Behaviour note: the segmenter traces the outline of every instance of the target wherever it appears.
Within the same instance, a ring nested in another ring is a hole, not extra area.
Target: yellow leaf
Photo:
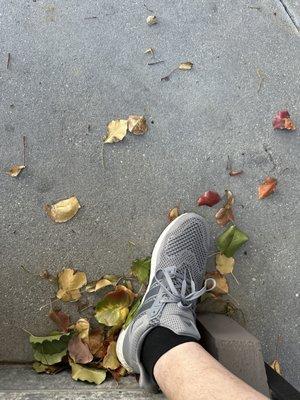
[[[270,365],[270,367],[274,370],[280,375],[282,375],[281,367],[279,362],[278,360],[274,360]]]
[[[106,136],[104,138],[104,143],[113,143],[121,141],[126,136],[127,130],[127,120],[121,119],[117,120],[112,120],[112,121],[108,123]]]
[[[147,17],[146,21],[148,25],[153,25],[157,23],[157,17],[155,15],[151,15]]]
[[[108,347],[107,352],[103,360],[103,367],[108,369],[113,370],[117,369],[120,365],[120,363],[117,357],[116,350],[116,342],[114,341],[110,343]]]
[[[84,272],[76,271],[70,268],[67,268],[58,274],[58,283],[59,289],[56,296],[63,301],[76,301],[82,296],[79,289],[87,283],[86,275]]]
[[[75,324],[73,327],[77,332],[79,337],[79,338],[84,339],[88,338],[89,334],[90,324],[88,320],[84,318],[80,318]]]
[[[215,280],[216,284],[215,288],[209,292],[217,296],[228,294],[229,290],[228,284],[226,279],[227,278],[222,275],[221,275],[219,271],[215,271],[211,272],[208,272],[206,275],[206,279],[211,278],[212,278]]]
[[[26,166],[24,165],[13,165],[7,173],[9,175],[12,177],[17,177]]]
[[[90,293],[95,292],[103,288],[108,286],[113,285],[113,281],[112,283],[110,280],[103,278],[86,286],[85,290]]]
[[[188,71],[186,70],[191,70],[193,66],[193,63],[191,62],[183,62],[185,63],[180,63],[178,68],[181,70]]]
[[[47,214],[54,222],[61,223],[66,222],[74,217],[77,213],[81,206],[80,205],[77,198],[74,196],[71,197],[60,201],[52,205],[46,204],[44,208]]]
[[[168,214],[168,218],[169,222],[171,222],[177,218],[180,214],[180,211],[178,206],[176,207],[175,207],[169,210]]]
[[[146,120],[144,116],[133,115],[129,115],[128,120],[128,130],[132,133],[136,135],[141,135],[147,132],[148,128]]]
[[[75,380],[87,381],[91,383],[100,384],[106,379],[106,371],[102,369],[90,368],[84,367],[69,360],[69,363],[71,367],[72,373],[72,378]]]
[[[228,274],[233,272],[233,268],[235,263],[235,261],[233,257],[227,257],[223,254],[219,253],[216,257],[216,269],[222,274]]]

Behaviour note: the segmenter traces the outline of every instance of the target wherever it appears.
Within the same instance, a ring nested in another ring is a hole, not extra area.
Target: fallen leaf
[[[109,344],[106,355],[105,356],[102,363],[104,368],[112,370],[115,370],[120,367],[120,363],[117,357],[116,350],[116,342],[114,341]]]
[[[132,264],[131,271],[132,275],[137,278],[140,283],[145,285],[148,283],[150,274],[151,262],[151,258],[147,257],[143,259],[138,259],[134,260]]]
[[[85,318],[81,318],[74,324],[73,328],[77,333],[79,337],[79,338],[84,339],[88,338],[89,335],[90,325],[89,321]]]
[[[148,126],[146,120],[147,119],[143,116],[133,115],[129,115],[128,120],[128,131],[136,135],[141,135],[148,131]]]
[[[124,286],[118,285],[114,291],[107,293],[101,301],[97,303],[95,317],[99,323],[108,326],[120,326],[124,323],[129,312],[129,308],[133,301],[135,296],[133,292]]]
[[[24,165],[13,165],[7,173],[9,175],[12,177],[17,177],[22,171],[23,170],[24,170],[26,166]]]
[[[225,276],[221,275],[219,271],[212,271],[214,272],[210,272],[206,273],[206,279],[211,278],[212,278],[215,280],[216,284],[216,286],[209,292],[217,296],[228,294],[229,290],[228,284]]]
[[[177,218],[180,214],[180,211],[178,206],[175,207],[169,210],[168,215],[168,221],[171,222]]]
[[[127,373],[126,369],[122,366],[121,366],[115,370],[111,370],[110,372],[112,375],[115,381],[118,382],[120,381],[121,377],[124,377]]]
[[[155,15],[151,15],[147,17],[146,21],[148,25],[153,25],[157,23],[157,17]]]
[[[279,362],[278,360],[274,360],[270,365],[270,367],[274,370],[280,375],[282,375],[281,367]]]
[[[278,111],[276,115],[273,120],[273,125],[274,129],[279,129],[284,130],[282,129],[290,130],[294,130],[297,128],[296,127],[293,121],[291,120],[289,112],[286,110],[281,110],[283,111]]]
[[[34,350],[33,355],[36,360],[44,364],[51,365],[55,364],[61,361],[63,357],[67,354],[67,349],[68,343],[70,339],[69,333],[65,334],[65,333],[54,332],[52,335],[44,336],[38,336],[30,335],[29,340]]]
[[[241,175],[243,172],[243,170],[240,170],[238,171],[233,170],[229,172],[229,175],[232,176],[232,177]]]
[[[95,292],[104,288],[108,286],[110,286],[114,284],[109,280],[105,278],[103,278],[99,280],[91,283],[86,286],[85,290],[90,293]]]
[[[65,349],[60,352],[52,354],[41,352],[37,350],[35,350],[33,351],[33,355],[34,359],[44,364],[51,365],[57,364],[58,363],[62,361],[63,357],[65,357],[67,353],[67,349]]]
[[[123,329],[127,327],[135,317],[140,307],[142,298],[140,298],[135,301],[130,309],[129,313],[128,314],[125,322],[123,326]]]
[[[127,120],[123,119],[118,119],[120,120],[113,120],[107,124],[107,132],[104,138],[103,137],[104,143],[115,143],[121,141],[126,136],[127,130]]]
[[[228,190],[225,190],[225,194],[227,197],[226,203],[224,205],[216,214],[215,217],[218,224],[222,226],[226,225],[229,221],[233,221],[234,217],[232,209],[232,205],[234,204],[234,198],[232,192]]]
[[[73,218],[81,207],[79,203],[77,198],[74,196],[71,197],[60,201],[52,205],[47,204],[43,207],[49,217],[55,222],[58,223],[63,223],[68,221]]]
[[[75,363],[73,363],[70,359],[69,362],[72,371],[71,375],[74,380],[88,381],[88,382],[97,384],[101,384],[106,378],[106,371],[103,369],[90,368],[84,367]]]
[[[191,62],[182,62],[184,63],[180,63],[178,68],[181,70],[187,71],[185,70],[191,70],[193,66],[193,63]]]
[[[275,191],[277,184],[277,179],[272,177],[267,176],[262,184],[259,186],[258,191],[258,197],[259,199],[263,199],[267,197]]]
[[[234,264],[235,266],[235,261],[233,257],[227,257],[223,254],[217,254],[216,259],[216,269],[222,274],[228,274],[233,272]]]
[[[58,275],[58,283],[59,289],[56,296],[63,301],[67,302],[68,301],[77,301],[81,297],[80,288],[87,284],[86,274],[83,272],[77,271],[71,268],[66,268],[61,271]]]
[[[62,338],[69,335],[69,333],[54,332],[50,335],[44,336],[36,336],[31,334],[29,337],[29,340],[31,344],[41,344],[45,342],[49,342],[58,341]]]
[[[67,332],[70,324],[70,319],[68,315],[62,311],[60,310],[52,310],[48,315],[51,320],[56,324],[61,331],[66,332]]]
[[[45,373],[53,375],[51,374],[56,374],[59,372],[60,372],[65,369],[65,366],[63,365],[49,365],[43,364],[39,362],[35,362],[32,364],[32,368],[38,373]]]
[[[86,364],[92,361],[93,360],[93,356],[91,352],[90,351],[88,344],[84,343],[79,336],[80,335],[74,335],[70,340],[68,344],[68,349],[69,355],[74,362],[82,364]]]
[[[87,342],[88,345],[90,350],[94,357],[101,359],[103,359],[107,351],[107,348],[109,344],[109,342],[105,341],[105,338],[104,331],[100,329],[97,329],[92,331],[89,335]]]
[[[221,234],[217,239],[217,246],[220,251],[227,257],[233,257],[235,253],[244,243],[248,241],[248,236],[234,225],[232,225]]]
[[[217,192],[211,191],[207,191],[199,197],[198,201],[198,205],[201,206],[207,205],[207,206],[211,207],[218,203],[221,199],[221,198]]]
[[[232,317],[238,309],[229,301],[221,298],[213,298],[211,297],[206,299],[197,304],[197,313],[203,314],[206,313],[210,313],[223,314]]]

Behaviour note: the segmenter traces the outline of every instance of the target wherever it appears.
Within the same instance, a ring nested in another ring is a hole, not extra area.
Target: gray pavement
[[[35,274],[46,268],[53,274],[66,265],[86,271],[90,280],[106,272],[123,272],[129,269],[132,258],[149,255],[157,237],[166,225],[166,211],[180,201],[182,211],[196,211],[210,219],[214,238],[222,231],[214,221],[214,209],[196,208],[197,197],[206,190],[230,188],[236,196],[235,216],[238,226],[249,234],[250,241],[238,255],[235,273],[240,285],[230,278],[230,291],[245,313],[248,329],[261,340],[266,361],[273,361],[278,334],[283,338],[278,354],[285,377],[299,389],[299,305],[299,279],[296,234],[300,232],[296,216],[299,194],[298,178],[299,130],[293,133],[273,131],[271,121],[277,110],[287,108],[299,127],[299,43],[297,1],[262,0],[221,2],[208,0],[157,1],[77,0],[52,1],[0,0],[0,127],[1,131],[0,174],[1,261],[0,298],[2,323],[0,361],[27,361],[32,358],[24,328],[37,334],[45,334],[52,324],[47,322],[47,304],[54,291],[50,284],[20,270],[22,264]],[[142,137],[129,136],[121,143],[106,146],[104,150],[105,170],[101,160],[101,137],[105,132],[106,123],[115,118],[125,118],[131,113],[145,114],[150,126],[149,132]],[[75,194],[83,207],[74,219],[63,225],[54,224],[45,215],[42,206]],[[268,173],[278,178],[278,191],[264,201],[257,201],[257,187]],[[4,173],[12,164],[22,162],[22,134],[27,136],[27,169],[15,180]],[[192,61],[195,67],[190,72],[175,72],[167,83],[159,80],[182,61]],[[241,177],[229,177],[226,171],[227,156],[231,157],[235,168],[246,171]],[[142,54],[147,47],[155,48],[157,58],[166,62],[148,67],[149,56]],[[149,13],[143,3],[157,15],[159,23],[150,27],[144,22]],[[263,71],[264,80],[259,94],[257,69]],[[11,62],[7,70],[7,53],[11,53]]]

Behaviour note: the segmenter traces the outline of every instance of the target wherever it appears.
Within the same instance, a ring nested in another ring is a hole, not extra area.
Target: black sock
[[[169,350],[183,343],[190,342],[199,342],[192,337],[186,336],[181,336],[176,334],[172,331],[164,327],[156,327],[151,330],[144,340],[142,347],[141,354],[141,361],[147,373],[154,378],[153,374],[153,370],[156,363],[161,356]]]

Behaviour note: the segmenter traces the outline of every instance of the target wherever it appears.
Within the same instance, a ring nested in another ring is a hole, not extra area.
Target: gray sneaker
[[[179,335],[189,336],[200,340],[200,335],[197,329],[195,321],[195,306],[198,298],[207,291],[212,289],[215,284],[214,279],[209,290],[207,286],[209,280],[206,280],[202,288],[206,268],[206,264],[210,242],[210,238],[206,221],[198,215],[193,213],[187,213],[180,216],[167,226],[159,238],[153,250],[151,261],[151,270],[149,284],[138,313],[128,327],[121,331],[117,343],[117,356],[124,367],[130,372],[140,374],[139,383],[141,387],[152,391],[157,388],[155,381],[145,370],[139,359],[144,338],[154,328],[158,326],[167,328]]]

